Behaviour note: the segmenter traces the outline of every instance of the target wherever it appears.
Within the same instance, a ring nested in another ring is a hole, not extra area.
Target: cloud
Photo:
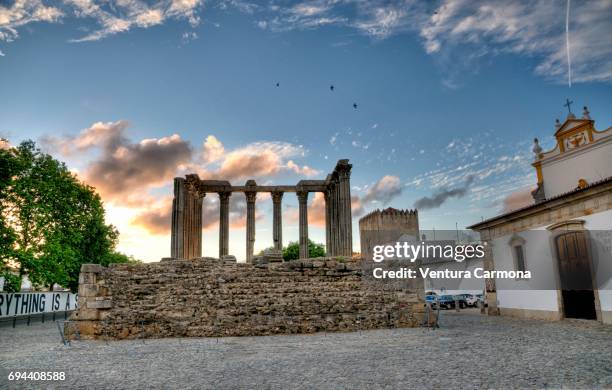
[[[503,213],[509,212],[533,204],[534,200],[530,192],[535,188],[529,187],[531,188],[522,189],[511,193],[506,196],[503,200]]]
[[[99,191],[104,201],[125,206],[136,207],[145,202],[154,202],[155,198],[150,193],[151,189],[172,184],[173,177],[189,172],[197,172],[202,179],[221,179],[233,182],[249,179],[267,179],[282,174],[296,174],[302,176],[312,176],[320,173],[307,165],[300,166],[292,159],[304,157],[307,153],[302,146],[283,142],[256,142],[227,152],[222,142],[213,135],[209,135],[204,141],[200,152],[195,152],[190,142],[183,139],[177,134],[159,138],[144,139],[138,142],[131,141],[127,136],[129,122],[121,120],[114,122],[96,122],[76,135],[60,137],[46,136],[41,139],[41,143],[46,147],[65,156],[72,156],[81,160],[93,150],[95,157],[86,163],[79,176]],[[161,214],[149,216],[152,222]]]
[[[100,149],[100,154],[87,164],[86,168],[82,170],[81,178],[98,190],[105,201],[113,203],[129,205],[137,205],[147,200],[147,192],[143,190],[168,184],[180,168],[186,166],[191,162],[193,153],[191,145],[177,134],[160,138],[144,139],[138,142],[132,142],[126,136],[126,131],[129,125],[127,121],[97,122],[75,136],[68,136],[58,139],[51,137],[45,137],[42,142],[52,148],[58,148],[61,153],[68,156],[78,153],[82,153],[94,148]]]
[[[430,197],[423,197],[419,199],[415,202],[413,207],[419,210],[428,209],[438,208],[439,207],[450,198],[460,198],[466,195],[468,189],[474,180],[474,176],[469,176],[465,183],[463,187],[456,188],[452,189],[446,188],[442,188],[438,190]]]
[[[53,136],[43,136],[42,143],[53,150],[57,151],[66,156],[84,152],[94,147],[101,146],[106,149],[114,149],[118,147],[123,143],[127,142],[124,135],[126,130],[129,126],[129,121],[120,120],[116,122],[96,122],[89,127],[83,130],[76,136],[68,136],[61,138],[57,138]]]
[[[339,132],[336,132],[336,133],[331,136],[329,142],[333,147],[336,143],[339,135]]]
[[[259,24],[272,31],[280,32],[289,30],[314,28],[326,25],[333,25],[349,27],[375,39],[384,39],[397,34],[408,32],[416,34],[421,38],[425,52],[433,56],[446,75],[441,82],[449,88],[458,88],[461,76],[467,71],[478,71],[480,59],[486,56],[509,53],[536,58],[535,73],[559,82],[565,82],[567,73],[567,61],[565,51],[565,2],[542,0],[531,2],[522,0],[494,1],[444,0],[435,3],[404,0],[341,1],[331,0],[317,0],[299,3],[289,7],[269,7],[264,10],[268,13],[259,17]],[[612,48],[608,38],[612,33],[612,1],[594,1],[588,2],[572,3],[570,26],[570,43],[572,55],[573,81],[579,82],[600,81],[612,81]]]
[[[476,2],[461,0],[445,0],[436,11],[420,28],[420,34],[423,39],[426,52],[436,54],[446,50],[467,49],[478,57],[488,54],[510,53],[537,57],[539,62],[535,69],[536,73],[548,78],[564,82],[567,78],[567,65],[565,39],[565,2],[552,2],[544,0],[529,2],[517,0],[507,1],[502,4],[488,1]],[[593,81],[612,81],[612,50],[608,38],[612,33],[612,26],[609,21],[612,17],[612,2],[584,2],[572,7],[570,23],[570,43],[574,81],[582,82]]]
[[[7,139],[3,138],[0,138],[0,150],[6,150],[11,148],[11,144],[10,143]]]
[[[141,212],[130,220],[130,225],[144,229],[150,234],[159,235],[166,235],[170,233],[171,227],[172,197],[165,197],[153,206]],[[203,202],[202,213],[202,229],[208,231],[219,229],[219,202],[216,194],[207,194]],[[244,195],[236,193],[231,196],[229,208],[230,212],[229,219],[231,229],[242,229],[246,227],[246,200]],[[264,216],[256,209],[255,220],[259,221],[263,220]]]
[[[199,37],[197,33],[193,31],[189,32],[184,32],[181,36],[181,40],[182,44],[187,44],[192,41],[197,40]]]
[[[300,167],[291,160],[284,161],[291,157],[304,156],[305,152],[303,148],[286,142],[255,142],[247,146],[233,151],[226,154],[218,170],[213,175],[232,181],[252,178],[274,176],[286,171],[292,171],[299,174],[310,176],[318,174],[319,172],[307,166]]]
[[[222,0],[215,3],[221,9],[231,8],[254,17],[253,21],[259,28],[276,32],[319,28],[332,25],[350,28],[375,39],[384,39],[405,32],[417,35],[422,42],[425,52],[432,55],[445,74],[442,83],[449,88],[457,88],[466,71],[477,71],[481,57],[508,53],[535,58],[537,64],[534,68],[535,73],[555,81],[565,82],[567,78],[567,60],[565,52],[565,2],[542,0],[531,2],[523,0],[494,1],[444,0],[435,3],[410,0],[318,0],[295,2],[281,6],[272,2],[266,5],[237,0]],[[138,0],[64,0],[61,8],[44,4],[42,0],[18,0],[9,7],[0,5],[0,41],[11,41],[19,37],[18,30],[24,26],[36,22],[58,23],[70,17],[94,21],[98,27],[72,42],[94,41],[137,28],[145,29],[163,24],[170,20],[186,20],[192,27],[200,23],[199,11],[204,8],[202,0],[160,0],[153,2]],[[572,2],[570,24],[573,82],[612,81],[612,48],[608,38],[612,33],[612,2],[608,1]],[[194,33],[186,33],[181,38],[183,42],[195,39]]]
[[[325,228],[325,202],[324,193],[318,192],[314,194],[311,202],[308,207],[308,221],[309,225]]]
[[[358,20],[353,25],[367,34],[376,38],[383,39],[400,31],[406,30],[407,26],[407,18],[406,18],[408,11],[404,4],[400,4],[396,5],[381,5],[370,8],[366,8],[366,18]]]
[[[320,174],[321,173],[317,170],[305,165],[301,167],[295,163],[291,160],[290,160],[286,163],[287,168],[291,170],[297,174],[302,175],[309,177],[315,176]]]
[[[204,163],[212,163],[217,161],[221,159],[225,153],[225,149],[222,143],[213,135],[208,135],[203,144],[202,150],[203,159]]]
[[[351,202],[352,216],[354,217],[358,217],[364,214],[365,213],[365,209],[361,200],[358,196],[352,194],[351,198]]]
[[[172,0],[160,1],[150,5],[143,1],[137,0],[116,0],[108,1],[82,0],[65,0],[66,5],[70,7],[77,18],[93,19],[100,27],[83,37],[71,40],[75,42],[95,41],[116,34],[128,31],[133,28],[148,28],[162,24],[168,19],[186,19],[190,25],[195,26],[199,24],[200,19],[196,12],[201,5],[201,0]]]
[[[172,197],[165,197],[158,206],[153,206],[137,215],[130,220],[130,225],[143,228],[150,234],[159,235],[166,235],[170,233],[171,227]]]
[[[62,11],[56,7],[44,5],[41,0],[20,0],[13,3],[10,7],[0,4],[0,41],[11,42],[19,37],[18,28],[31,23],[38,22],[59,22],[64,15]]]
[[[365,195],[362,200],[363,203],[375,202],[379,202],[386,205],[393,199],[401,194],[402,190],[399,177],[395,176],[387,175],[383,177],[367,190]]]

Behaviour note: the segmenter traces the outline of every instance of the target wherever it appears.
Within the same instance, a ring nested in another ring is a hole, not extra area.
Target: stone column
[[[254,252],[255,234],[255,203],[257,192],[245,192],[247,203],[247,212],[246,235],[246,263],[252,263],[253,259]]]
[[[189,178],[189,183],[186,179],[180,178],[174,178],[174,197],[172,207],[171,250],[171,257],[177,259],[189,259],[201,257],[202,249],[202,205],[205,194],[200,194],[194,183],[200,179],[194,178]]]
[[[331,223],[330,206],[331,208],[330,201],[330,193],[329,188],[324,192],[325,206],[325,221],[326,243],[326,256],[332,256],[331,239],[331,228],[330,230]]]
[[[178,178],[174,178],[174,196],[172,204],[171,240],[171,258],[182,259],[184,255],[183,224],[185,204],[185,191],[184,178],[176,177]]]
[[[202,220],[202,208],[203,198],[196,192],[194,192],[187,187],[185,195],[185,206],[183,216],[183,240],[184,244],[183,255],[183,259],[192,259],[201,257]]]
[[[339,196],[337,179],[337,174],[334,174],[332,181],[332,196],[331,203],[332,219],[331,223],[332,239],[332,255],[335,256],[340,255],[340,226],[339,203]]]
[[[350,176],[352,165],[348,163],[348,160],[340,160],[335,168],[338,173],[339,210],[340,240],[340,255],[352,257],[352,221],[351,204],[350,181]]]
[[[283,192],[279,191],[275,191],[271,194],[273,202],[273,235],[274,249],[278,250],[282,250],[283,246],[282,239],[282,202]]]
[[[198,258],[202,257],[202,218],[203,198],[205,197],[205,193],[198,193],[194,194],[193,209],[193,234],[192,238],[193,242],[193,247],[192,258]]]
[[[299,204],[299,258],[304,259],[309,257],[308,244],[308,224],[307,209],[308,191],[298,191],[297,193]]]
[[[229,199],[231,195],[231,192],[219,192],[220,209],[219,226],[219,258],[229,254]]]

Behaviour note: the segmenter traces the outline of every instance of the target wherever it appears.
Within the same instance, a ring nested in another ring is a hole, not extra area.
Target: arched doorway
[[[554,240],[558,264],[560,287],[564,314],[566,318],[597,319],[591,267],[591,262],[589,256],[587,236],[584,230],[574,230],[560,233],[556,236]]]

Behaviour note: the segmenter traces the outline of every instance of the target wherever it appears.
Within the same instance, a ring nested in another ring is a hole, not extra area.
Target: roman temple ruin
[[[423,283],[421,279],[383,283],[371,277],[371,265],[352,256],[350,176],[351,166],[347,160],[339,160],[332,173],[324,180],[302,180],[294,186],[259,186],[251,179],[243,186],[232,186],[228,181],[200,180],[196,174],[175,179],[172,215],[171,257],[154,263],[111,264],[108,268],[95,264],[82,264],[79,280],[78,308],[65,324],[64,333],[70,339],[115,339],[138,338],[236,336],[305,333],[324,331],[352,331],[392,327],[411,327],[420,325],[424,316]],[[229,253],[229,200],[234,192],[244,192],[247,204],[247,262],[238,262]],[[323,192],[325,200],[326,240],[327,257],[308,258],[308,229],[307,200],[310,192]],[[282,198],[286,192],[296,193],[299,201],[299,232],[300,260],[282,262]],[[273,203],[273,234],[275,254],[253,257],[255,235],[255,204],[258,192],[270,192]],[[219,258],[202,257],[202,200],[208,193],[218,193],[220,201],[220,217]]]
[[[246,243],[246,263],[253,263],[255,236],[255,206],[257,194],[263,192],[270,192],[273,203],[273,235],[274,249],[281,252],[283,246],[282,233],[282,200],[285,193],[296,193],[299,205],[299,256],[302,260],[308,257],[308,215],[307,206],[309,194],[313,192],[322,192],[325,198],[326,244],[327,256],[352,256],[352,227],[350,177],[352,166],[346,158],[338,161],[334,171],[324,180],[301,180],[295,185],[279,185],[267,186],[257,185],[254,180],[248,180],[244,186],[233,186],[228,181],[218,180],[201,180],[197,174],[189,174],[184,178],[178,177],[174,179],[174,197],[172,206],[171,259],[193,259],[202,257],[202,203],[205,196],[212,193],[218,194],[220,203],[219,234],[219,259],[229,255],[229,200],[233,193],[240,192],[245,194],[247,204]]]

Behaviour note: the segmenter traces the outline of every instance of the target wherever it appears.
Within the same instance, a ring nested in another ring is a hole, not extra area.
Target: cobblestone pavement
[[[140,388],[145,389],[168,388],[389,388],[584,388],[612,388],[612,327],[589,321],[548,322],[484,316],[466,312],[458,313],[447,311],[441,316],[441,329],[388,329],[349,333],[208,339],[198,338],[119,341],[74,342],[68,347],[62,346],[56,325],[52,323],[0,328],[0,388]],[[65,382],[7,382],[8,371],[66,371]]]

